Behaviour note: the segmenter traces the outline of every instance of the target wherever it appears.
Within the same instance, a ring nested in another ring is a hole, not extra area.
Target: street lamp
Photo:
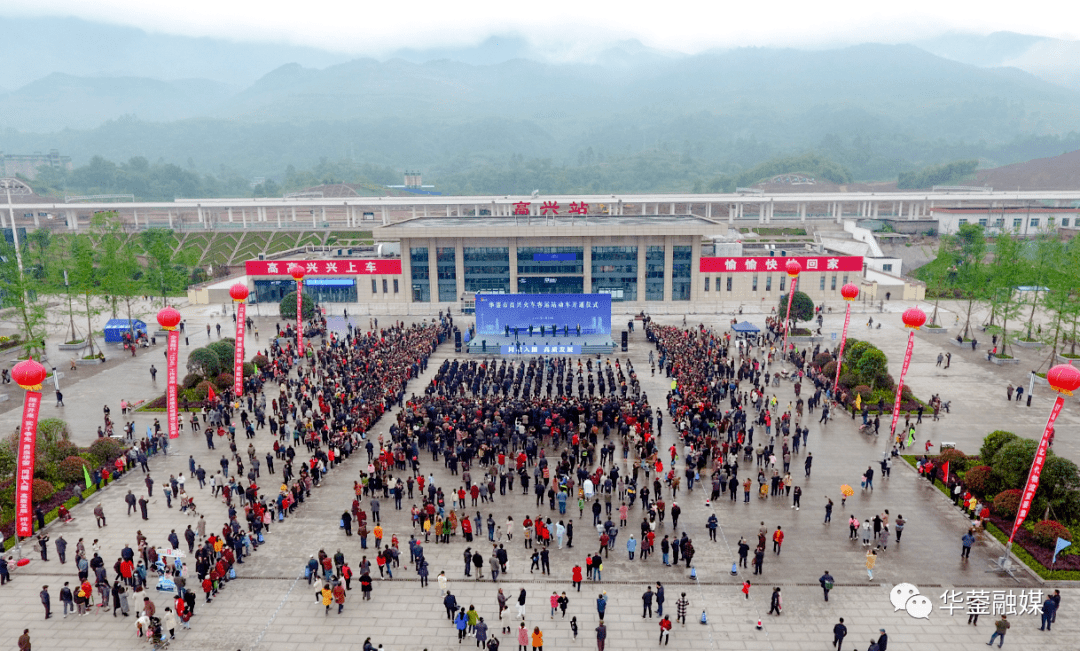
[[[32,194],[31,188],[21,181],[14,178],[2,178],[0,181],[0,187],[6,192],[10,220],[13,233],[13,240],[16,256],[17,266],[21,283],[23,279],[23,267],[17,228],[15,221],[15,216],[11,200],[12,194],[19,196]]]

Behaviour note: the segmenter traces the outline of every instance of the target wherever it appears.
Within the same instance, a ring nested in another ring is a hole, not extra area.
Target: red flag
[[[217,398],[215,393],[212,385],[211,384],[208,388],[208,399],[209,401],[213,401]]]
[[[234,351],[234,396],[238,399],[243,395],[243,370],[245,329],[246,325],[246,305],[243,301],[238,303],[237,310],[236,337]]]
[[[946,461],[942,467],[942,471],[943,483],[948,484],[949,472],[949,461]]]

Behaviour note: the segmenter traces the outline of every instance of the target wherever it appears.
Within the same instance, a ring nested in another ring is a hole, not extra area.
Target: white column
[[[836,223],[838,224],[842,223],[843,211],[843,205],[841,201],[836,202]]]
[[[451,217],[451,207],[448,203],[446,206],[446,217]]]
[[[135,228],[137,231],[139,227],[138,221],[138,217],[137,210],[133,210],[133,216]]]
[[[873,218],[877,218],[879,214],[879,203],[877,202],[872,202],[872,208]]]
[[[323,223],[327,223],[326,209],[324,205],[322,208],[321,206],[321,220]],[[314,217],[313,220],[313,227],[316,227],[314,221]]]
[[[204,217],[203,212],[201,206],[197,206],[198,222],[200,223],[204,223]]]
[[[382,208],[382,222],[385,226],[388,222],[388,216],[387,209],[384,205]]]
[[[766,207],[765,203],[759,203],[759,224],[764,224],[766,219]]]
[[[173,217],[171,211],[167,211],[167,212],[169,227],[171,230],[173,227]]]
[[[728,220],[729,224],[733,224],[735,217],[735,215],[738,207],[734,204],[729,204],[728,211]]]
[[[800,221],[806,222],[806,215],[807,207],[805,203],[799,204],[799,209]]]
[[[247,227],[246,212],[246,208],[242,208],[242,228],[246,229]]]
[[[276,211],[277,223],[279,230],[282,226],[282,220],[281,211],[280,209]],[[295,222],[295,208],[293,208],[293,216]],[[265,218],[265,209],[260,209],[263,211],[263,215]]]
[[[294,222],[298,222],[296,208],[292,206],[291,214],[292,212],[292,221]]]
[[[40,228],[40,221],[39,214],[37,210],[32,211],[34,222],[35,228]]]
[[[228,219],[229,223],[233,223],[234,221],[233,214],[233,210],[230,206],[228,209]]]
[[[672,215],[676,214],[675,211],[675,203],[671,203],[670,206],[670,213],[668,213]]]
[[[417,212],[415,203],[412,207],[412,218],[414,218],[414,220],[417,216]]]

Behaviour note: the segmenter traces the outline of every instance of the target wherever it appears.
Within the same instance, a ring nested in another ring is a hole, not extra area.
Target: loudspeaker
[[[454,332],[455,348],[455,352],[461,352],[462,344],[462,339],[460,330],[455,330]]]
[[[621,348],[622,352],[627,352],[628,348],[628,332],[624,329],[621,334]]]

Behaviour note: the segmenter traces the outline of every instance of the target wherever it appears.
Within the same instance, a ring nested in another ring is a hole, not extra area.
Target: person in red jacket
[[[575,565],[572,570],[572,583],[580,593],[581,588],[582,578],[582,569],[579,565]]]
[[[773,546],[774,552],[778,555],[780,554],[781,550],[782,543],[784,538],[784,534],[780,526],[778,525],[773,535]]]
[[[662,642],[666,645],[668,644],[670,637],[670,631],[673,625],[666,614],[659,623],[660,631],[660,638],[657,643]]]

